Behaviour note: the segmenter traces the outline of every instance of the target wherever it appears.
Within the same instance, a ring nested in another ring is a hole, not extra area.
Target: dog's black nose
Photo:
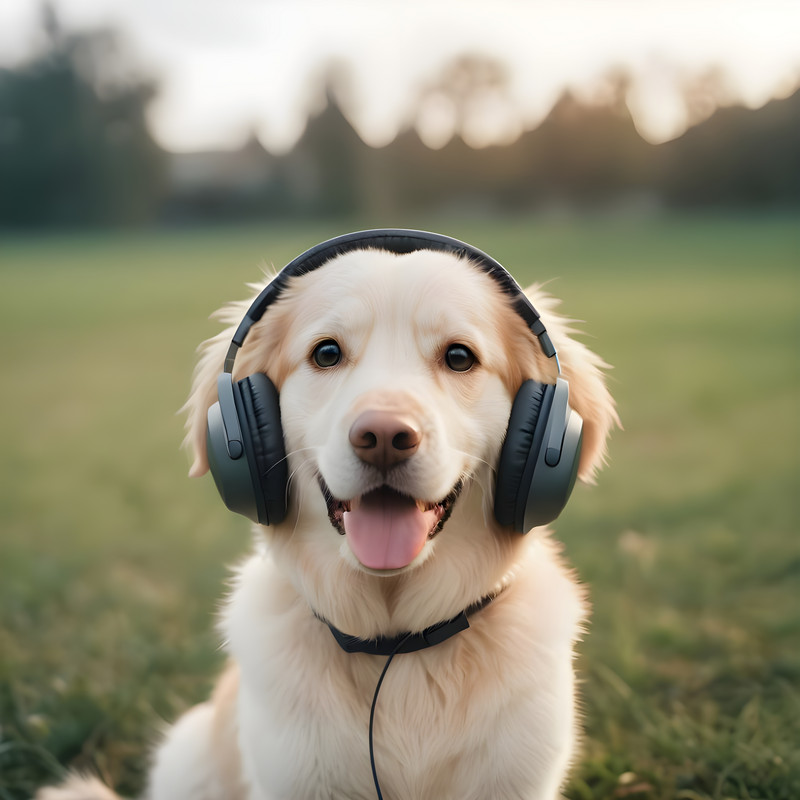
[[[410,418],[392,411],[375,409],[365,411],[355,420],[349,432],[349,440],[354,450],[360,459],[384,471],[398,463],[411,457],[417,450],[422,439],[421,432]]]

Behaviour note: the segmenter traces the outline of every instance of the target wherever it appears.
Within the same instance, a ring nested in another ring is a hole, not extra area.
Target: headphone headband
[[[538,339],[545,355],[554,358],[558,367],[557,354],[539,314],[510,273],[489,255],[460,240],[439,234],[424,231],[400,229],[374,229],[345,234],[320,243],[291,260],[254,300],[237,328],[225,359],[224,372],[231,373],[236,355],[250,329],[263,315],[268,307],[280,297],[291,279],[314,271],[332,258],[354,250],[375,248],[401,254],[422,250],[449,252],[469,260],[488,274],[513,301],[515,309]]]

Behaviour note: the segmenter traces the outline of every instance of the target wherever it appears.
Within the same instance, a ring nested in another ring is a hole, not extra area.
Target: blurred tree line
[[[357,136],[341,110],[343,103],[335,84],[329,88],[325,111],[310,121],[306,131],[291,153],[273,161],[272,184],[275,193],[261,197],[264,214],[349,213],[365,208],[390,213],[406,209],[447,210],[477,213],[511,213],[521,210],[592,210],[613,208],[633,213],[664,208],[724,207],[751,210],[800,206],[800,90],[785,100],[773,100],[757,111],[740,107],[722,107],[678,138],[656,146],[639,136],[625,101],[627,83],[624,75],[612,78],[603,96],[592,102],[564,94],[541,124],[509,144],[473,149],[458,135],[439,149],[430,149],[410,126],[385,148],[370,148]],[[458,77],[435,87],[456,107],[456,118],[464,118],[472,90],[480,93],[486,72],[502,76],[503,66],[468,56],[447,68]],[[686,88],[696,96],[705,93],[702,80]],[[708,95],[715,93],[714,76],[709,76]],[[300,173],[302,182],[291,179]]]
[[[41,54],[16,70],[0,69],[0,226],[8,227],[136,224],[152,220],[163,199],[166,185],[168,159],[149,134],[144,112],[155,91],[155,83],[135,75],[121,49],[121,42],[112,30],[66,34],[49,5],[42,8],[45,47]]]
[[[0,70],[0,228],[39,227],[54,225],[109,225],[352,215],[365,209],[388,215],[410,209],[488,214],[551,209],[620,209],[633,212],[663,208],[720,207],[763,209],[800,206],[800,92],[757,110],[722,107],[674,141],[655,146],[640,138],[625,103],[626,78],[614,76],[603,96],[591,102],[564,95],[541,124],[509,144],[472,149],[459,134],[438,150],[427,147],[411,125],[386,147],[372,149],[359,138],[341,110],[347,107],[347,74],[340,66],[329,69],[325,109],[310,119],[306,131],[290,154],[271,156],[254,137],[237,151],[173,155],[163,152],[152,139],[144,114],[157,89],[153,81],[136,73],[116,36],[108,30],[66,35],[48,7],[44,7],[45,50],[16,70]],[[420,107],[433,96],[448,103],[454,114],[456,133],[466,126],[476,98],[491,92],[501,98],[509,82],[503,65],[483,57],[465,56],[453,62],[420,91]],[[687,88],[687,102],[700,104],[714,95],[713,77]]]

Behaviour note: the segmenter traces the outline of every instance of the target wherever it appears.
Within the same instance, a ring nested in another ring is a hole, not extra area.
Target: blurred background
[[[6,0],[0,18],[0,228],[11,229],[57,226],[116,226],[352,216],[367,209],[389,215],[422,210],[505,216],[511,213],[556,213],[601,208],[641,214],[711,206],[755,211],[800,203],[798,124],[800,117],[800,13],[793,2],[570,2],[347,2],[121,3],[98,0],[63,0],[40,5],[29,0]]]
[[[21,800],[68,767],[92,769],[126,795],[142,791],[149,750],[164,723],[207,695],[224,660],[213,623],[229,570],[250,548],[248,525],[223,509],[209,478],[189,482],[181,418],[197,344],[219,330],[210,313],[249,292],[245,285],[327,237],[366,227],[420,227],[463,238],[499,259],[524,283],[544,282],[607,362],[623,422],[597,487],[578,489],[554,529],[593,600],[593,622],[578,657],[587,734],[565,794],[571,800],[632,797],[641,800],[796,800],[800,795],[800,426],[800,7],[784,0],[493,0],[338,0],[173,0],[4,0],[0,5],[0,319],[5,371],[0,393],[0,800]]]

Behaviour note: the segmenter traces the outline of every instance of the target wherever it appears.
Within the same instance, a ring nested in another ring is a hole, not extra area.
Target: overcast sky
[[[510,81],[504,96],[488,94],[477,101],[465,135],[476,146],[510,138],[542,119],[565,88],[591,96],[611,69],[626,68],[635,78],[627,99],[640,133],[655,142],[681,134],[690,120],[681,87],[714,68],[724,76],[723,100],[758,107],[774,96],[787,96],[800,82],[800,0],[423,0],[51,0],[68,30],[111,24],[121,30],[141,64],[161,81],[161,93],[151,109],[151,125],[158,140],[170,150],[190,150],[238,146],[253,129],[271,150],[287,149],[302,132],[308,113],[319,101],[319,76],[324,65],[335,59],[351,65],[352,87],[345,111],[363,138],[374,146],[388,143],[399,131],[413,123],[431,146],[442,145],[453,132],[454,112],[444,98],[432,98],[416,118],[420,87],[431,82],[444,63],[463,53],[480,53],[506,62]],[[39,5],[35,0],[0,0],[0,64],[13,66],[36,48]]]

